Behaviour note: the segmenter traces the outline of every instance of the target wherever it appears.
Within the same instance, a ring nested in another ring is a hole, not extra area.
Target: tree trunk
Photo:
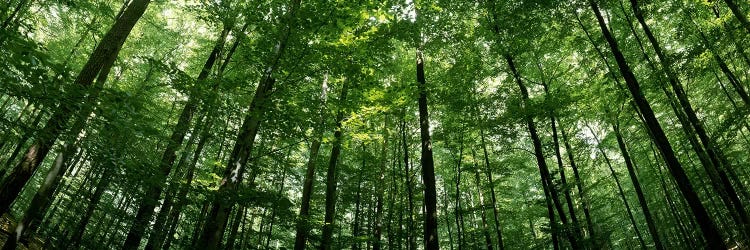
[[[143,199],[135,217],[133,225],[129,231],[122,249],[138,249],[146,227],[152,219],[154,210],[159,201],[162,191],[162,187],[170,173],[176,157],[176,152],[181,146],[192,122],[192,118],[198,107],[198,91],[199,85],[205,83],[209,76],[210,72],[218,58],[220,53],[224,46],[227,37],[232,28],[232,25],[227,25],[223,29],[200,73],[196,80],[196,84],[191,91],[190,96],[180,115],[179,119],[171,135],[161,159],[159,166],[159,170],[156,183],[147,183],[148,191],[146,195]],[[165,200],[165,203],[171,201]]]
[[[383,204],[385,184],[385,177],[388,154],[387,148],[388,144],[388,127],[389,123],[388,114],[384,115],[383,134],[383,142],[381,152],[380,173],[376,187],[376,196],[375,215],[375,223],[373,229],[373,250],[381,250],[383,215]]]
[[[362,164],[358,174],[357,189],[355,197],[355,201],[354,221],[352,231],[352,235],[354,239],[351,250],[359,250],[360,248],[359,238],[361,227],[360,229],[361,221],[361,202],[362,184],[363,172],[366,167],[366,149],[364,143],[362,143]]]
[[[560,173],[561,181],[566,202],[571,218],[573,232],[576,238],[581,238],[582,234],[579,225],[580,227],[574,208],[574,204],[570,194],[570,190],[568,186],[561,154],[560,149],[560,145],[557,130],[557,123],[554,110],[549,111],[549,116],[551,124],[552,130],[553,144],[555,155],[558,165],[558,169]],[[549,92],[547,84],[543,83],[543,87],[546,95],[548,96]]]
[[[104,192],[108,187],[112,177],[111,171],[105,170],[101,176],[101,179],[96,186],[96,190],[91,197],[89,202],[83,215],[81,219],[77,225],[75,232],[70,241],[69,245],[78,247],[88,224],[95,210],[99,203]]]
[[[111,28],[103,37],[74,81],[74,88],[81,88],[81,91],[71,90],[67,100],[83,100],[86,92],[93,96],[97,88],[89,89],[94,81],[102,83],[106,82],[107,76],[117,57],[121,48],[132,29],[143,14],[151,0],[133,0],[126,9],[121,18],[117,19]],[[17,198],[20,192],[49,152],[59,135],[68,128],[68,120],[79,111],[81,105],[94,105],[94,103],[79,104],[74,102],[62,102],[48,120],[35,141],[27,150],[23,157],[10,174],[0,185],[0,201],[10,204]]]
[[[402,142],[405,179],[405,183],[407,191],[408,204],[408,208],[407,235],[407,249],[412,250],[416,249],[416,240],[413,235],[414,227],[414,205],[412,177],[411,170],[411,166],[409,162],[409,151],[406,134],[406,128],[405,111],[403,111],[401,128]]]
[[[678,100],[690,124],[683,124],[683,126],[692,126],[699,139],[705,148],[708,155],[711,160],[713,170],[708,170],[717,173],[720,179],[718,184],[726,193],[730,201],[731,205],[728,209],[735,210],[740,223],[746,236],[750,235],[750,219],[734,188],[728,178],[725,169],[729,171],[732,167],[725,158],[721,150],[708,135],[701,122],[697,116],[677,76],[671,66],[671,61],[664,53],[658,41],[645,21],[642,11],[637,0],[630,0],[632,8],[648,39],[655,51],[663,69]],[[730,7],[735,4],[730,0],[725,0]],[[738,7],[735,5],[733,11]],[[693,136],[689,134],[686,136]],[[741,185],[741,183],[736,184]]]
[[[568,227],[568,223],[567,218],[560,203],[558,194],[553,184],[550,173],[545,160],[541,141],[538,135],[536,127],[533,120],[533,116],[526,111],[525,118],[526,124],[531,136],[534,148],[534,152],[540,172],[541,181],[549,194],[547,198],[552,200],[564,227]],[[529,99],[528,91],[525,86],[520,75],[515,66],[513,58],[511,55],[506,54],[505,57],[507,63],[519,88],[520,88],[523,102],[522,105],[525,108]],[[566,235],[573,249],[578,249],[578,243],[576,237],[572,234],[567,233]],[[549,220],[553,221],[552,216]]]
[[[656,249],[662,250],[664,247],[659,236],[658,231],[650,210],[646,200],[639,180],[637,176],[627,148],[623,139],[618,125],[614,125],[613,130],[615,133],[619,148],[626,165],[629,175],[635,189],[638,200],[647,223],[648,229],[654,243]]]
[[[612,51],[634,101],[647,123],[647,127],[653,136],[654,142],[661,152],[670,171],[677,183],[682,194],[687,201],[707,241],[708,247],[714,249],[726,249],[726,246],[712,219],[705,209],[676,156],[649,103],[642,93],[638,82],[631,70],[615,39],[610,33],[595,1],[590,0],[589,3],[597,18],[600,28]]]
[[[457,228],[457,233],[458,249],[461,250],[465,245],[465,241],[464,234],[465,230],[463,220],[461,201],[461,194],[460,187],[462,170],[461,166],[463,155],[463,133],[460,136],[460,143],[458,155],[456,163],[455,178],[455,186],[454,209],[454,216]]]
[[[734,1],[735,0],[724,0],[724,1],[738,20],[743,27],[748,31],[748,34],[750,34],[750,23],[744,13],[740,10],[738,6]]]
[[[345,80],[343,84],[339,99],[339,104],[340,108],[336,116],[334,136],[333,144],[329,161],[326,179],[325,206],[325,218],[322,233],[322,239],[320,247],[321,250],[328,250],[332,249],[333,240],[332,242],[334,225],[336,198],[337,180],[337,165],[339,156],[341,151],[342,137],[342,123],[345,113],[343,107],[347,104],[348,80]]]
[[[327,86],[328,76],[327,72],[324,76],[321,91],[320,101],[321,101],[318,111],[318,120],[316,126],[314,128],[313,136],[308,158],[306,173],[304,179],[302,196],[301,201],[301,206],[296,227],[296,232],[294,250],[304,250],[306,245],[307,238],[310,228],[310,205],[315,179],[315,173],[316,163],[318,156],[324,129],[325,104],[327,95],[328,85]]]
[[[618,189],[618,193],[623,202],[630,221],[633,227],[639,242],[641,246],[641,248],[646,249],[647,247],[640,231],[638,227],[634,217],[628,201],[616,172],[613,167],[611,162],[609,158],[601,145],[601,142],[593,129],[587,124],[584,125],[589,129],[595,140],[597,144],[597,148],[604,158],[606,163],[615,182]]]
[[[579,199],[581,200],[585,218],[587,223],[587,228],[590,238],[595,238],[595,234],[593,224],[589,210],[589,206],[588,201],[585,197],[585,193],[583,187],[583,183],[578,170],[573,154],[573,150],[569,142],[565,129],[561,126],[560,130],[563,140],[566,151],[567,156],[574,174],[575,183],[578,190]]]
[[[474,150],[472,150],[473,157],[474,161],[475,175],[475,182],[479,199],[480,215],[481,215],[482,231],[485,238],[485,248],[489,250],[493,250],[493,244],[492,239],[490,235],[489,229],[487,224],[486,207],[484,200],[484,195],[482,191],[482,187],[480,179],[480,172],[478,164],[476,162],[476,156]]]
[[[432,146],[429,128],[429,120],[427,98],[427,90],[424,69],[424,58],[421,51],[418,48],[416,58],[416,63],[417,79],[419,91],[419,99],[418,97],[421,143],[421,154],[422,174],[424,186],[424,202],[426,210],[424,229],[424,235],[425,249],[430,250],[435,250],[439,249],[437,214],[437,202],[436,185]]]
[[[499,214],[497,206],[497,201],[495,192],[495,188],[494,179],[492,175],[486,141],[485,142],[484,128],[480,128],[480,136],[483,149],[485,164],[485,171],[487,178],[489,186],[490,184],[491,202],[493,211],[494,219],[495,229],[497,233],[498,243],[498,250],[504,250],[504,246],[502,234],[502,228],[499,221],[500,221]]]

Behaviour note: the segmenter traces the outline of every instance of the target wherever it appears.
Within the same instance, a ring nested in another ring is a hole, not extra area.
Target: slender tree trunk
[[[743,11],[739,9],[738,5],[733,1],[735,0],[724,0],[724,1],[738,20],[743,27],[748,31],[748,34],[750,34],[750,23],[747,18],[745,13],[743,13]]]
[[[241,128],[227,166],[217,194],[213,199],[211,208],[199,242],[198,248],[212,250],[218,248],[223,235],[226,222],[234,204],[230,194],[234,193],[245,171],[245,165],[249,159],[260,124],[263,119],[266,107],[271,98],[270,94],[275,80],[272,76],[279,66],[280,61],[284,54],[292,29],[295,25],[296,13],[300,6],[300,0],[292,0],[285,16],[285,23],[271,57],[264,72]]]
[[[383,134],[383,142],[381,152],[380,172],[376,186],[376,192],[375,219],[375,223],[373,229],[373,250],[380,250],[381,248],[383,220],[383,204],[385,185],[385,178],[386,168],[388,156],[388,131],[389,119],[387,114],[384,115]]]
[[[406,234],[407,238],[407,249],[412,250],[416,249],[416,240],[413,235],[414,227],[414,200],[412,178],[411,169],[409,161],[409,151],[406,133],[406,127],[405,112],[403,110],[401,127],[402,143],[403,155],[405,183],[407,191],[408,205],[408,213],[407,230]]]
[[[692,106],[680,82],[671,65],[671,61],[664,53],[658,41],[645,21],[642,11],[637,0],[630,0],[632,8],[648,39],[655,51],[663,69],[678,100],[690,124],[683,124],[683,126],[692,126],[695,132],[706,150],[714,169],[709,171],[714,171],[718,174],[721,187],[726,193],[730,201],[731,205],[728,209],[730,210],[734,209],[739,219],[738,223],[742,225],[746,238],[750,233],[750,219],[734,188],[728,178],[725,169],[729,170],[733,167],[728,164],[728,160],[724,158],[721,150],[708,135]],[[734,5],[733,11],[738,7],[730,0],[725,0],[730,7]],[[741,185],[741,183],[736,184]]]
[[[486,206],[484,200],[484,196],[480,179],[480,172],[478,164],[476,162],[476,155],[474,150],[472,150],[473,157],[474,161],[475,175],[475,182],[479,199],[480,215],[481,215],[482,231],[485,238],[485,244],[486,242],[485,248],[489,250],[493,250],[493,243],[490,234],[487,222],[486,210]]]
[[[118,55],[121,48],[132,29],[143,14],[151,0],[133,0],[124,12],[122,17],[118,19],[104,36],[99,44],[94,50],[74,82],[74,88],[81,88],[81,91],[71,90],[67,100],[83,100],[86,93],[93,95],[97,88],[90,89],[94,80],[102,83],[106,82],[106,78]],[[23,157],[10,174],[0,185],[0,207],[6,207],[5,203],[10,204],[17,198],[20,192],[49,152],[58,136],[68,128],[68,120],[79,111],[81,105],[95,105],[92,103],[80,104],[73,102],[62,102],[48,120],[35,141],[27,150]]]
[[[101,177],[101,179],[96,186],[96,190],[91,197],[89,202],[84,213],[76,227],[75,232],[72,237],[69,244],[71,246],[78,246],[83,236],[87,226],[95,210],[99,203],[104,192],[107,188],[111,179],[111,171],[105,170]]]
[[[193,120],[192,118],[198,107],[198,95],[197,86],[201,84],[205,83],[224,46],[227,37],[232,28],[232,25],[226,25],[222,31],[202,69],[196,81],[198,85],[192,90],[187,102],[182,111],[177,122],[160,161],[158,177],[156,183],[147,183],[148,191],[146,195],[143,199],[134,219],[133,227],[131,227],[123,246],[123,249],[138,249],[146,227],[152,219],[154,210],[159,201],[162,191],[162,187],[170,173],[176,157],[176,152],[181,146]],[[165,203],[171,201],[165,200]]]
[[[337,181],[337,165],[339,156],[341,151],[342,137],[343,132],[342,123],[345,114],[343,110],[344,105],[347,103],[348,81],[344,81],[339,99],[339,104],[342,108],[337,112],[333,144],[328,166],[326,181],[325,218],[322,233],[322,241],[320,247],[321,250],[330,250],[333,246],[333,234],[335,213]]]
[[[561,154],[560,149],[560,145],[557,130],[557,123],[554,111],[550,111],[549,116],[551,124],[554,150],[556,159],[558,163],[558,169],[560,173],[561,181],[566,202],[571,218],[573,232],[576,238],[581,238],[582,234],[579,225],[580,227],[574,208],[574,204],[570,194],[570,190],[568,186]],[[549,95],[549,92],[547,84],[543,84],[545,95]]]
[[[272,208],[270,220],[268,233],[266,238],[265,249],[270,249],[270,244],[273,234],[274,225],[276,218],[276,214],[279,208],[278,204],[281,200],[281,198],[277,198],[275,205]],[[282,197],[284,191],[286,180],[287,170],[285,166],[282,171],[282,175],[281,176],[279,185],[279,189],[277,193],[277,197]],[[237,228],[235,227],[232,232],[236,234]],[[244,213],[237,214],[241,216]],[[291,154],[287,153],[287,157]],[[231,242],[234,242],[233,238]]]
[[[646,249],[647,247],[645,242],[639,229],[634,217],[628,201],[621,184],[616,171],[615,171],[609,158],[601,145],[601,142],[593,129],[587,124],[585,125],[591,132],[597,144],[597,148],[604,158],[606,163],[615,182],[618,189],[618,193],[623,202],[630,221],[634,229],[636,235],[641,246],[641,248]]]
[[[310,228],[310,217],[309,215],[310,205],[315,179],[315,169],[324,128],[324,115],[328,86],[328,76],[327,72],[324,76],[321,91],[320,101],[321,101],[318,113],[318,119],[313,136],[308,158],[306,174],[304,178],[301,202],[301,206],[296,227],[295,245],[294,250],[304,250],[306,245],[307,238]]]
[[[587,223],[587,229],[589,232],[589,237],[594,239],[595,235],[593,224],[591,217],[590,212],[588,201],[586,198],[583,186],[583,182],[580,176],[573,154],[573,150],[569,142],[565,129],[561,127],[560,131],[562,136],[567,156],[574,174],[575,183],[578,190],[579,199],[581,200],[585,218]]]
[[[430,250],[435,250],[439,249],[437,214],[437,201],[435,173],[432,149],[432,145],[429,128],[429,120],[427,98],[427,90],[424,69],[424,58],[421,51],[418,48],[416,58],[417,80],[419,87],[419,96],[418,100],[419,108],[421,144],[422,152],[421,157],[423,184],[424,182],[424,202],[426,210],[424,229],[424,235],[425,249]]]
[[[646,200],[639,180],[635,172],[635,170],[628,151],[621,134],[619,127],[616,125],[612,127],[615,133],[619,148],[626,165],[630,178],[632,182],[648,227],[648,229],[654,243],[655,248],[660,250],[664,249],[664,247],[659,236],[658,230],[656,229],[656,225]]]
[[[491,201],[493,212],[494,223],[498,241],[498,250],[504,250],[504,246],[502,234],[502,228],[500,224],[499,211],[498,213],[497,203],[494,180],[491,169],[490,164],[489,156],[487,148],[487,144],[485,140],[484,129],[483,126],[480,130],[480,135],[484,157],[485,165],[485,172],[487,177],[488,183],[490,186]]]
[[[531,136],[534,147],[534,152],[540,172],[541,181],[549,193],[549,198],[553,201],[561,221],[564,227],[568,227],[568,222],[558,197],[559,197],[553,184],[549,170],[545,161],[542,144],[537,132],[536,126],[534,123],[532,115],[526,113],[525,120]],[[506,54],[505,58],[515,80],[521,91],[524,108],[529,99],[528,91],[525,86],[520,75],[515,66],[513,58],[511,55]],[[573,249],[578,249],[578,243],[576,237],[572,234],[566,234],[567,237]]]
[[[642,93],[638,82],[627,63],[614,38],[610,33],[595,1],[591,0],[589,2],[597,18],[600,27],[615,57],[622,74],[637,106],[647,123],[647,127],[653,136],[657,147],[659,148],[672,175],[675,179],[681,192],[687,201],[700,226],[709,247],[715,249],[726,249],[726,246],[713,221],[705,209],[676,156],[649,103]]]
[[[359,241],[361,220],[361,200],[362,184],[363,172],[366,167],[366,149],[364,143],[362,143],[362,164],[360,169],[358,173],[357,189],[355,197],[355,201],[354,221],[352,229],[352,235],[354,239],[351,250],[360,250],[360,245]]]
[[[462,170],[461,166],[463,155],[463,134],[461,134],[459,139],[460,143],[458,155],[456,163],[455,178],[455,182],[454,216],[457,228],[457,232],[458,248],[460,250],[465,246],[465,239],[464,235],[465,230],[463,220],[461,201],[461,194],[460,187]]]

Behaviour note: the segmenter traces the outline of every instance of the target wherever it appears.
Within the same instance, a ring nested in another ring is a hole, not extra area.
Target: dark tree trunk
[[[646,200],[639,180],[635,172],[635,170],[625,143],[620,132],[619,126],[616,125],[612,127],[615,133],[619,148],[626,165],[630,178],[632,182],[648,227],[649,232],[654,243],[656,249],[662,250],[664,247],[659,236],[658,230],[656,229],[656,225]]]
[[[437,214],[437,199],[435,174],[431,141],[429,127],[429,120],[427,100],[427,90],[424,69],[424,59],[421,51],[417,50],[416,60],[417,78],[419,93],[419,97],[418,101],[419,105],[420,129],[422,154],[421,152],[422,175],[424,186],[424,202],[426,210],[424,229],[424,235],[425,249],[430,250],[435,250],[439,249]]]
[[[746,15],[743,11],[739,9],[738,5],[733,1],[735,0],[724,0],[724,1],[738,20],[743,27],[748,31],[748,34],[750,34],[750,23],[745,15]]]
[[[106,78],[118,55],[121,48],[132,29],[143,14],[151,0],[133,0],[128,6],[121,18],[117,19],[111,28],[103,37],[74,81],[74,88],[81,88],[82,91],[71,90],[67,100],[83,100],[86,93],[93,96],[97,88],[90,89],[94,80],[101,83],[106,82]],[[47,155],[60,134],[68,128],[68,120],[79,111],[81,105],[94,105],[94,103],[79,104],[74,102],[62,102],[48,120],[35,141],[27,150],[23,157],[10,174],[0,185],[0,207],[6,207],[5,203],[10,204],[17,198],[21,190]]]
[[[557,161],[561,179],[560,180],[563,187],[563,191],[566,201],[566,202],[571,218],[573,232],[576,238],[581,238],[582,234],[579,226],[580,226],[575,212],[573,200],[570,194],[570,190],[568,187],[567,180],[560,150],[560,146],[557,129],[557,123],[554,110],[549,111],[549,116],[551,124],[552,130],[553,144],[555,155]],[[546,95],[548,96],[549,92],[547,84],[543,83],[543,87]]]
[[[388,114],[384,115],[383,134],[383,142],[381,152],[380,173],[378,179],[376,190],[375,220],[373,230],[373,250],[380,250],[381,248],[383,216],[383,206],[384,194],[385,184],[384,186],[385,178],[386,168],[388,156],[387,145],[388,147],[388,130],[389,120],[387,115]]]
[[[489,250],[493,250],[493,243],[490,234],[487,222],[486,209],[482,187],[480,179],[480,172],[479,167],[475,160],[474,164],[475,172],[475,182],[479,199],[480,215],[481,215],[482,231],[485,238],[485,248]],[[473,159],[477,159],[474,151],[472,149]]]
[[[345,113],[343,108],[346,104],[348,88],[348,81],[344,81],[339,99],[339,104],[341,108],[337,113],[336,120],[333,145],[329,161],[326,179],[325,206],[325,213],[324,224],[322,232],[322,241],[320,247],[321,250],[328,250],[332,249],[333,240],[332,242],[334,225],[336,198],[337,180],[337,165],[339,156],[341,151],[342,135],[342,123]]]
[[[180,115],[160,161],[157,179],[154,183],[147,183],[147,193],[141,202],[132,226],[129,231],[122,249],[138,249],[146,227],[152,220],[154,209],[159,202],[163,187],[172,169],[176,156],[176,152],[181,146],[193,120],[192,118],[198,107],[199,100],[197,88],[208,79],[210,72],[218,58],[224,46],[227,37],[232,28],[232,25],[226,25],[222,31],[202,69],[196,80],[196,84],[191,91],[189,98]],[[168,199],[164,203],[172,203]]]
[[[688,124],[681,124],[684,126],[692,126],[695,133],[703,145],[711,161],[711,166],[706,166],[712,169],[708,172],[716,172],[720,180],[711,179],[714,182],[719,182],[714,185],[721,185],[722,196],[727,196],[731,204],[728,208],[730,211],[735,209],[736,218],[739,217],[737,223],[741,224],[745,235],[750,235],[750,219],[734,188],[728,178],[725,170],[730,170],[732,167],[724,157],[723,153],[708,135],[702,123],[697,116],[678,77],[675,73],[671,66],[671,61],[663,51],[658,41],[645,21],[642,11],[637,0],[630,0],[632,8],[648,39],[656,53],[658,58],[679,103],[685,113]],[[730,0],[725,0],[731,7],[734,3]],[[689,134],[686,136],[695,136]],[[743,87],[737,86],[741,89]],[[741,183],[736,184],[741,185]]]
[[[454,215],[455,221],[457,228],[457,233],[458,249],[460,250],[464,248],[465,242],[464,234],[465,230],[463,220],[461,201],[461,194],[460,187],[462,170],[461,166],[463,155],[463,134],[461,134],[460,139],[460,143],[458,155],[456,163],[455,178],[455,183],[454,211]]]
[[[323,80],[320,99],[321,103],[318,112],[318,120],[316,126],[309,153],[306,173],[304,178],[302,195],[301,200],[301,206],[296,227],[295,245],[294,250],[304,250],[306,245],[307,238],[310,228],[310,219],[309,215],[310,205],[315,179],[315,170],[323,133],[324,125],[324,114],[327,91],[328,74],[326,73]]]
[[[266,75],[258,86],[255,95],[252,100],[248,113],[243,122],[232,153],[225,169],[223,178],[219,186],[219,190],[212,199],[210,210],[205,222],[198,244],[198,248],[204,249],[218,249],[222,238],[228,217],[234,205],[234,200],[231,199],[232,195],[236,190],[242,181],[246,165],[255,142],[254,140],[260,127],[265,111],[270,100],[270,96],[275,80],[268,75]]]
[[[493,211],[493,215],[495,228],[497,234],[498,242],[498,250],[504,250],[504,246],[502,234],[502,228],[500,224],[499,212],[498,212],[496,195],[495,192],[495,188],[494,179],[492,175],[486,141],[485,142],[484,128],[480,128],[480,134],[484,157],[485,165],[485,172],[487,177],[488,183],[490,186],[491,202]]]
[[[416,249],[416,240],[413,235],[414,227],[414,200],[412,178],[411,170],[411,166],[409,162],[409,151],[407,138],[406,133],[406,128],[405,111],[403,111],[402,118],[401,128],[402,144],[403,155],[405,183],[407,191],[408,207],[408,213],[407,230],[406,234],[407,238],[407,249],[412,250]]]
[[[546,190],[545,193],[549,193],[548,199],[552,199],[561,221],[564,227],[568,227],[568,222],[559,200],[557,192],[553,184],[551,175],[548,168],[545,160],[541,141],[538,135],[536,126],[530,113],[525,114],[525,119],[534,147],[534,152],[540,172],[541,181]],[[525,108],[529,99],[528,91],[523,83],[521,76],[517,70],[512,56],[506,54],[505,57],[507,63],[517,84],[520,89],[524,106]],[[578,249],[578,243],[576,237],[572,234],[566,234],[573,249]],[[552,216],[549,220],[553,221]]]
[[[362,164],[360,169],[358,173],[357,189],[355,197],[355,201],[354,221],[352,229],[352,235],[354,239],[351,250],[359,250],[360,247],[359,239],[361,227],[360,229],[362,218],[361,206],[362,200],[362,189],[363,173],[366,167],[366,149],[364,143],[362,143]]]
[[[590,213],[588,201],[586,198],[583,186],[583,183],[578,170],[573,154],[573,150],[569,142],[565,129],[562,126],[560,130],[562,136],[567,156],[574,174],[574,177],[579,198],[581,201],[584,213],[585,218],[587,223],[587,228],[590,238],[595,238],[594,228]]]
[[[647,124],[646,124],[653,137],[655,143],[664,158],[669,170],[676,181],[681,192],[688,203],[706,239],[709,248],[716,249],[726,249],[726,246],[712,219],[709,215],[692,186],[685,172],[677,158],[649,103],[641,91],[640,86],[618,45],[614,38],[609,31],[595,1],[589,0],[590,5],[597,18],[600,28],[612,51],[619,67],[620,71],[626,82],[627,87]]]
[[[69,245],[77,247],[82,239],[87,226],[95,210],[99,203],[104,192],[107,188],[111,179],[111,171],[105,170],[101,177],[101,179],[96,186],[96,190],[91,197],[89,202],[83,215],[80,220],[70,241]]]
[[[585,125],[591,132],[596,142],[598,150],[605,160],[606,165],[607,165],[614,180],[618,189],[618,193],[623,202],[626,211],[629,219],[634,229],[636,235],[641,246],[641,248],[645,249],[647,248],[646,244],[638,227],[627,199],[618,176],[612,165],[611,161],[601,145],[601,142],[593,129],[587,124]]]

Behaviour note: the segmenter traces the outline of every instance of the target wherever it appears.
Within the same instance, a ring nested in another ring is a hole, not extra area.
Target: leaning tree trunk
[[[735,0],[724,0],[724,1],[738,20],[743,27],[748,31],[748,34],[750,34],[750,23],[745,15],[746,15],[743,11],[739,9],[739,6],[733,1]]]
[[[543,186],[548,190],[544,191],[550,195],[547,198],[552,200],[564,227],[568,226],[567,218],[559,200],[559,196],[553,184],[551,175],[545,160],[541,141],[538,135],[536,126],[533,120],[533,116],[527,112],[525,115],[525,121],[531,137],[534,148],[534,152],[540,172],[540,175]],[[521,92],[524,108],[529,100],[528,92],[516,67],[512,56],[507,54],[505,56],[506,61]],[[578,243],[575,235],[571,234],[566,234],[573,249],[578,249]],[[549,220],[553,221],[552,215]]]
[[[213,67],[220,53],[224,46],[226,39],[233,25],[226,25],[222,31],[196,80],[196,84],[191,92],[187,102],[183,109],[167,144],[159,165],[159,171],[157,175],[157,180],[153,183],[147,183],[148,191],[141,202],[135,218],[124,242],[123,249],[138,249],[146,227],[152,219],[153,213],[161,195],[163,187],[162,187],[170,173],[176,157],[176,152],[181,146],[193,120],[192,118],[198,107],[198,89],[200,85],[206,82]]]
[[[295,16],[300,4],[300,0],[291,0],[285,19],[285,24],[270,59],[258,85],[255,95],[252,100],[247,114],[242,124],[232,153],[225,169],[224,176],[214,197],[197,248],[213,250],[218,248],[222,239],[226,222],[235,202],[232,197],[242,180],[246,165],[254,145],[254,141],[271,97],[271,91],[275,82],[273,74],[278,68],[288,43],[292,28],[295,24]]]
[[[326,179],[325,206],[325,213],[324,224],[322,232],[322,239],[320,247],[321,250],[331,250],[333,242],[332,241],[334,225],[336,199],[337,177],[337,165],[339,156],[341,151],[342,137],[342,122],[345,114],[344,109],[342,108],[337,112],[334,135],[334,139],[328,166]],[[346,103],[348,88],[348,81],[345,81],[342,86],[342,90],[339,97],[339,103],[340,107],[343,107]]]
[[[301,204],[296,229],[295,243],[294,250],[304,250],[306,245],[307,237],[309,232],[310,218],[309,213],[310,207],[310,203],[314,186],[316,162],[318,157],[324,126],[324,114],[327,91],[328,73],[324,75],[321,91],[320,101],[321,101],[318,111],[318,120],[315,126],[311,145],[309,153],[306,172],[303,183],[303,190],[301,200]]]
[[[653,137],[654,142],[661,152],[672,175],[676,181],[681,192],[688,203],[706,239],[709,248],[716,249],[726,249],[726,245],[717,229],[715,224],[703,205],[701,203],[699,198],[675,154],[667,137],[656,117],[648,101],[643,94],[639,84],[618,45],[615,39],[610,32],[600,12],[598,5],[594,0],[590,0],[589,3],[596,17],[602,32],[614,55],[623,77],[636,105],[640,111],[647,124],[646,124]]]
[[[80,90],[72,89],[67,100],[83,100],[86,93],[92,95],[96,88],[90,89],[93,82],[105,82],[109,72],[113,65],[126,39],[135,25],[148,7],[150,0],[133,0],[128,6],[120,18],[118,18],[110,29],[103,37],[74,81],[74,88],[81,88]],[[6,207],[17,198],[21,190],[47,155],[60,134],[68,128],[68,120],[79,111],[81,105],[94,105],[94,103],[81,104],[72,102],[62,102],[49,119],[33,144],[29,147],[21,160],[16,165],[10,174],[0,185],[0,207]]]
[[[672,68],[671,61],[664,52],[661,46],[648,25],[645,21],[642,11],[637,0],[630,0],[632,8],[648,39],[655,51],[663,70],[666,75],[679,103],[685,114],[689,124],[683,124],[683,126],[692,126],[695,133],[703,145],[711,161],[710,167],[714,168],[708,172],[715,172],[720,179],[717,185],[721,185],[725,195],[729,198],[731,205],[727,209],[735,210],[734,214],[740,219],[737,223],[741,224],[745,235],[750,235],[750,218],[741,202],[736,190],[729,180],[727,172],[731,170],[733,166],[731,166],[721,150],[708,135],[702,123],[697,116],[678,77]],[[733,1],[725,0],[728,4]],[[742,185],[738,181],[737,185]]]
[[[561,154],[557,128],[557,122],[554,110],[549,111],[549,116],[551,124],[554,150],[555,155],[558,165],[558,169],[560,173],[560,178],[561,183],[564,188],[564,195],[568,209],[569,213],[570,213],[573,230],[576,236],[574,237],[580,238],[582,235],[579,222],[576,215],[572,198],[570,194],[570,189],[566,187],[568,186]],[[549,92],[547,84],[543,83],[543,87],[545,92],[545,95],[549,95]]]
[[[622,137],[619,126],[614,124],[613,129],[615,133],[619,148],[626,165],[629,175],[635,189],[638,200],[647,223],[648,229],[656,249],[662,250],[664,247],[659,236],[658,230],[656,229],[656,225],[646,200],[639,180],[637,176],[629,153]]]

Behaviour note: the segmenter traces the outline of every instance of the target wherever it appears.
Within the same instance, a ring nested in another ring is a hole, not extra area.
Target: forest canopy
[[[750,122],[750,51],[750,2],[733,0],[569,0],[493,0],[471,1],[427,0],[374,1],[228,0],[157,1],[145,0],[5,0],[0,3],[0,193],[0,244],[3,249],[312,249],[750,249]]]

